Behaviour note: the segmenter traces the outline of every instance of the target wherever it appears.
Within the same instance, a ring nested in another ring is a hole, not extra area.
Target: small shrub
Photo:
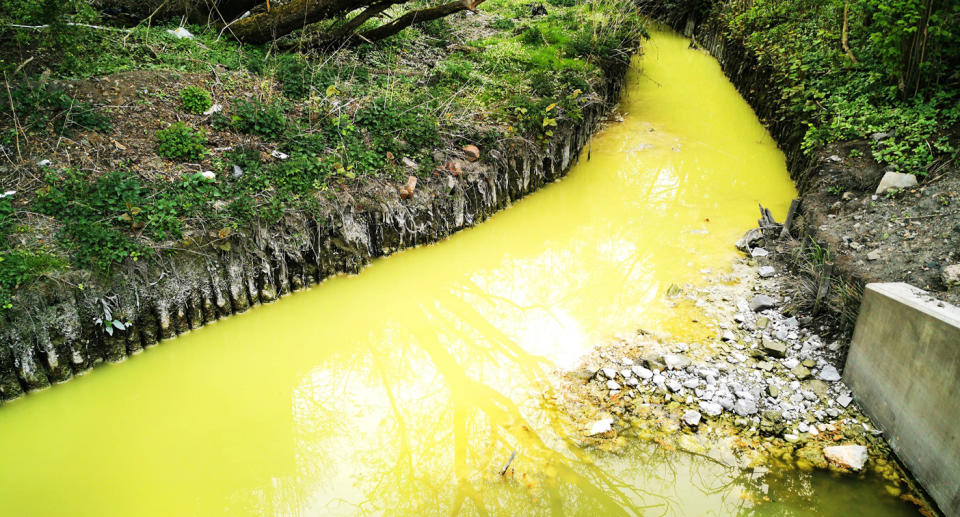
[[[68,95],[59,86],[49,82],[44,81],[39,83],[25,84],[11,91],[10,96],[21,124],[28,130],[43,131],[51,126],[57,133],[69,132],[75,129],[103,132],[108,132],[113,129],[108,117],[96,111],[94,107],[87,103],[78,101]],[[0,103],[0,113],[9,114],[9,102]]]
[[[285,130],[287,126],[286,116],[281,106],[277,103],[266,105],[258,102],[240,101],[235,105],[235,114],[232,118],[233,126],[238,131],[257,134],[262,136],[279,138]]]
[[[196,131],[181,122],[177,122],[169,127],[156,133],[157,145],[157,153],[161,156],[173,159],[188,159],[199,160],[208,153],[205,147],[206,139],[203,131]]]
[[[180,95],[182,105],[185,111],[195,114],[202,114],[208,110],[212,105],[211,93],[205,89],[195,86],[189,86],[181,90]]]
[[[274,77],[281,83],[281,89],[285,95],[291,98],[298,99],[304,98],[309,93],[310,85],[308,74],[308,69],[306,60],[299,56],[287,54],[279,55]]]

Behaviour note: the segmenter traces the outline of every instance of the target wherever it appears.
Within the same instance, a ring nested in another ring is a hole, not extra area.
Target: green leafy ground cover
[[[933,168],[956,157],[958,152],[956,128],[960,115],[960,3],[915,0],[758,0],[754,2],[728,1],[713,5],[731,34],[739,38],[776,72],[773,78],[781,88],[786,111],[783,116],[807,124],[802,146],[806,152],[813,152],[831,143],[883,135],[871,140],[873,156],[879,163],[896,165],[900,171],[924,176]],[[910,50],[916,46],[923,59],[917,68],[920,88],[913,88],[903,83],[913,67],[906,63]],[[847,12],[849,57],[842,44],[844,8]],[[919,24],[927,7],[932,7],[929,26],[924,31]]]
[[[52,24],[59,32],[16,28],[0,39],[0,67],[10,88],[9,102],[0,103],[0,142],[3,152],[0,197],[0,308],[16,305],[16,292],[44,279],[84,288],[74,271],[108,274],[121,264],[185,248],[208,253],[229,246],[229,235],[252,224],[275,222],[291,211],[315,211],[333,191],[354,189],[369,181],[404,181],[409,173],[428,180],[465,144],[490,150],[507,138],[544,146],[560,120],[579,120],[584,106],[597,101],[605,67],[629,59],[644,30],[632,3],[621,0],[584,1],[557,0],[544,4],[545,14],[518,0],[487,0],[477,14],[467,13],[413,27],[384,42],[326,51],[279,52],[275,49],[239,44],[209,28],[188,26],[195,39],[177,39],[166,32],[174,26],[139,25],[128,30],[96,29],[64,24],[64,20],[102,25],[110,24],[85,2],[0,2],[0,21],[28,25]],[[222,110],[202,116],[216,102]]]

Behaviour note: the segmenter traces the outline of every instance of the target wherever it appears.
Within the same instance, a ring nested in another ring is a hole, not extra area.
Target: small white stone
[[[751,256],[754,258],[758,258],[765,257],[769,255],[769,253],[766,249],[758,247],[757,248],[753,248],[751,251]]]
[[[630,368],[637,376],[644,380],[649,379],[653,377],[653,372],[645,367],[639,365],[635,365]]]
[[[818,373],[818,377],[822,380],[829,382],[835,382],[841,380],[841,376],[837,370],[833,365],[827,365]]]
[[[606,418],[597,421],[593,423],[588,434],[590,436],[601,434],[608,432],[612,430],[613,418]]]
[[[201,174],[204,179],[211,180],[215,180],[216,178],[216,174],[212,171],[207,170],[209,171],[203,171]]]
[[[271,152],[271,156],[273,157],[281,160],[285,160],[289,158],[289,155],[278,150],[275,150]]]
[[[694,410],[688,410],[683,414],[681,418],[684,423],[691,427],[697,427],[701,419],[701,414]]]
[[[833,446],[824,448],[823,452],[827,460],[831,461],[842,467],[857,471],[862,470],[867,461],[868,456],[866,447],[859,445],[843,445],[841,446]]]
[[[606,387],[611,390],[619,390],[621,387],[617,382],[611,379],[606,382]]]
[[[706,401],[699,401],[699,407],[701,411],[709,416],[718,416],[723,412],[723,408],[720,404]]]

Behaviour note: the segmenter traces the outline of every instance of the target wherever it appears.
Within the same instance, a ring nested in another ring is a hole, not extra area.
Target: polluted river
[[[317,286],[163,343],[119,365],[106,365],[66,385],[25,397],[0,409],[0,515],[354,515],[358,514],[757,515],[863,514],[908,516],[910,509],[884,493],[880,481],[818,472],[779,472],[761,494],[743,471],[638,439],[616,454],[579,447],[573,437],[583,432],[550,397],[555,373],[619,333],[652,327],[694,343],[713,331],[697,322],[697,308],[664,303],[669,285],[703,282],[703,269],[723,270],[738,253],[732,243],[755,223],[758,202],[782,219],[796,194],[777,146],[710,56],[670,33],[655,31],[627,77],[617,119],[597,134],[567,176],[478,225],[437,244],[404,251],[376,261],[357,275],[333,277]]]

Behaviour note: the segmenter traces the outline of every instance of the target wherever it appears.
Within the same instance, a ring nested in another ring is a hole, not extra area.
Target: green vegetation
[[[196,86],[189,86],[181,90],[180,95],[182,104],[185,111],[195,114],[202,114],[208,110],[212,105],[211,93],[207,90]]]
[[[175,26],[141,24],[131,29],[112,27],[84,2],[58,2],[52,18],[44,8],[48,0],[0,1],[0,19],[23,25],[56,25],[61,32],[11,28],[11,38],[0,38],[0,70],[6,73],[12,87],[14,117],[0,116],[0,144],[12,149],[18,143],[24,158],[7,180],[0,177],[0,191],[18,190],[17,194],[0,200],[0,305],[10,308],[17,290],[44,277],[79,286],[70,272],[81,269],[107,275],[119,264],[174,250],[211,253],[230,248],[230,237],[257,222],[269,224],[292,212],[314,212],[334,193],[354,189],[369,179],[404,182],[410,173],[428,179],[464,144],[475,144],[485,152],[510,139],[548,145],[561,122],[581,120],[583,107],[596,102],[606,68],[625,63],[644,33],[633,4],[625,0],[580,1],[552,0],[541,13],[522,0],[487,0],[475,16],[455,15],[408,28],[388,40],[327,50],[279,51],[275,48],[239,44],[214,28],[187,26],[195,39],[177,39],[166,32]],[[138,86],[132,99],[102,98],[77,84],[102,77],[104,95],[120,95],[124,81],[135,81],[140,70],[159,74]],[[57,143],[69,134],[98,162],[72,167]],[[202,113],[212,106],[212,92],[195,85],[202,84],[223,100],[223,111],[189,125],[177,121],[178,113]],[[192,163],[198,162],[216,178],[207,180]],[[54,164],[38,172],[35,163],[49,157]],[[147,112],[138,124],[129,107]],[[92,28],[69,23],[89,23],[108,28]],[[123,160],[105,159],[120,150]],[[157,161],[156,154],[174,161]]]
[[[787,110],[781,116],[808,124],[802,146],[808,153],[834,142],[876,136],[871,141],[874,159],[899,166],[901,171],[923,175],[940,160],[956,158],[958,150],[955,136],[951,137],[960,116],[960,4],[947,2],[936,4],[926,0],[759,0],[752,2],[723,2],[719,9],[732,34],[739,37],[775,71],[773,79],[781,86]],[[929,24],[924,24],[926,8],[930,8]],[[847,36],[844,43],[845,19]]]
[[[209,152],[205,149],[206,137],[202,131],[196,131],[181,122],[177,122],[166,129],[157,131],[156,135],[157,145],[157,153],[161,156],[173,159],[186,159],[199,160]]]
[[[23,83],[10,91],[8,102],[0,103],[0,117],[6,117],[15,123],[0,133],[0,145],[16,146],[19,137],[26,138],[45,133],[60,134],[71,134],[76,130],[86,130],[107,133],[113,129],[109,118],[86,102],[81,102],[70,96],[61,88],[55,85],[45,76],[40,76],[34,80]]]

